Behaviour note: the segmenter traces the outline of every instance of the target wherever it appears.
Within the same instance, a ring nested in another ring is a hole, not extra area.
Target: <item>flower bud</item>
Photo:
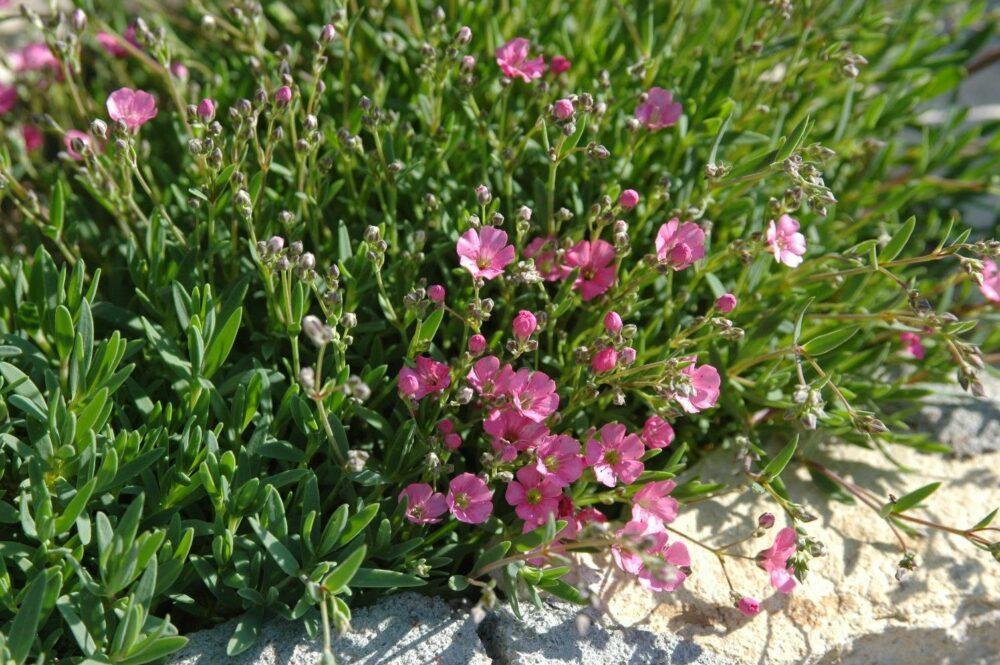
[[[302,321],[302,330],[310,340],[316,347],[321,348],[330,342],[333,338],[332,330],[317,317],[313,315],[307,315]]]
[[[475,188],[475,192],[478,203],[482,206],[488,205],[492,199],[492,196],[488,188],[484,185],[479,185]]]
[[[752,617],[760,612],[760,602],[749,596],[740,598],[736,606],[741,613],[748,617]]]
[[[345,329],[351,329],[357,326],[357,317],[355,313],[351,312],[348,312],[343,315],[341,319],[341,323]]]
[[[440,303],[444,301],[446,296],[446,290],[441,284],[434,284],[428,287],[427,292],[428,297],[435,303]]]
[[[612,335],[617,335],[622,330],[623,322],[619,314],[614,311],[609,311],[604,318],[604,325],[607,332]]]
[[[553,106],[553,115],[559,120],[566,120],[572,117],[574,113],[574,107],[572,101],[566,97],[555,102]]]
[[[621,353],[620,360],[623,365],[627,366],[631,366],[635,362],[637,355],[636,350],[632,347],[625,347]]]
[[[623,208],[627,210],[631,209],[637,205],[640,199],[639,195],[635,190],[627,189],[621,192],[619,199],[619,203]]]
[[[293,95],[291,88],[286,85],[279,87],[274,94],[274,100],[279,107],[285,107],[291,102]]]
[[[726,314],[732,311],[737,305],[737,299],[732,293],[727,293],[717,298],[715,305],[716,309],[721,313]]]
[[[319,40],[323,43],[329,44],[335,39],[336,35],[336,27],[332,24],[326,24],[321,30],[319,36]]]
[[[764,529],[769,529],[774,526],[776,520],[774,515],[769,512],[765,512],[758,517],[758,526]]]
[[[514,336],[519,340],[523,341],[527,339],[533,334],[537,327],[537,320],[535,316],[532,312],[525,310],[521,310],[514,319],[513,326]]]
[[[470,353],[477,356],[483,352],[487,345],[486,338],[481,334],[477,333],[470,337],[468,344],[468,349]]]
[[[462,26],[456,34],[455,39],[456,44],[461,45],[466,45],[471,42],[472,34],[472,30],[467,26]]]
[[[207,123],[212,121],[216,115],[217,105],[215,101],[206,97],[197,105],[197,115],[202,121]]]
[[[614,348],[610,347],[605,347],[598,352],[591,360],[591,368],[594,373],[601,374],[612,371],[617,363],[618,355]]]

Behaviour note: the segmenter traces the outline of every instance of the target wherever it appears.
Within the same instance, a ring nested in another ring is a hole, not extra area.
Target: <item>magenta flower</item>
[[[736,606],[741,613],[748,617],[752,617],[756,615],[760,612],[760,605],[759,601],[751,597],[746,596],[741,598],[740,599]]]
[[[26,124],[21,127],[21,131],[26,152],[33,152],[41,148],[44,143],[44,137],[42,131],[35,125]]]
[[[515,317],[512,325],[515,338],[522,341],[527,340],[534,333],[537,328],[537,319],[532,312],[525,310],[521,310]]]
[[[513,371],[510,365],[504,365],[501,369],[500,360],[495,356],[489,355],[476,361],[466,378],[469,383],[476,391],[480,395],[488,399],[496,398],[506,390],[507,383],[513,375]],[[482,343],[485,347],[485,338]]]
[[[542,438],[536,448],[537,463],[536,467],[538,472],[556,479],[560,486],[567,486],[579,479],[584,469],[584,463],[579,442],[571,436],[565,435],[555,435]]]
[[[605,347],[596,353],[591,360],[591,370],[596,374],[600,374],[610,372],[615,368],[619,356],[613,347]]]
[[[681,375],[675,385],[674,398],[687,413],[695,413],[715,406],[720,394],[721,378],[716,368],[710,365],[696,366],[696,357],[689,357],[690,363],[682,369]]]
[[[512,245],[507,244],[508,240],[507,233],[492,226],[486,226],[478,231],[470,229],[463,234],[458,241],[456,247],[460,260],[460,264],[467,269],[474,278],[482,278],[490,281],[502,274],[506,266],[515,261],[515,251]]]
[[[570,69],[572,65],[571,61],[562,55],[557,55],[552,58],[550,66],[551,73],[556,76]]]
[[[648,538],[650,544],[655,548],[665,543],[667,536],[662,530],[652,530],[647,534],[647,524],[636,521],[630,521],[615,533],[623,545],[616,545],[611,546],[612,556],[617,566],[622,570],[633,575],[638,575],[643,569],[643,555],[634,549],[643,540]]]
[[[617,534],[621,544],[612,546],[612,557],[620,569],[637,576],[641,586],[652,591],[672,591],[679,587],[688,576],[691,562],[689,554],[683,543],[668,543],[668,535],[656,526],[637,521],[629,521]],[[640,547],[644,548],[646,557],[636,550]],[[660,561],[647,561],[647,557],[654,557]]]
[[[116,35],[102,31],[97,33],[96,38],[101,47],[111,56],[117,58],[122,58],[127,56],[129,52],[122,44],[122,40]]]
[[[638,436],[627,433],[625,426],[618,423],[609,423],[601,427],[598,438],[592,434],[586,445],[585,463],[592,467],[597,480],[608,487],[614,487],[619,481],[626,485],[634,482],[644,470],[644,466],[640,459],[646,450]]]
[[[690,573],[691,561],[689,553],[685,545],[681,541],[663,545],[652,552],[663,561],[654,567],[646,567],[639,575],[639,584],[648,590],[656,592],[665,591],[672,592],[682,585]]]
[[[401,393],[415,400],[420,400],[430,394],[442,391],[449,386],[451,381],[449,369],[447,365],[426,356],[418,356],[415,360],[415,368],[404,366],[400,371],[398,377],[398,388]]]
[[[17,92],[15,86],[8,86],[0,82],[0,115],[5,114],[12,110],[16,103],[17,99]]]
[[[676,487],[676,483],[670,480],[647,483],[633,496],[632,515],[633,520],[647,523],[662,529],[663,525],[674,521],[678,515],[679,507],[679,502],[668,494]]]
[[[399,501],[407,500],[407,506],[405,516],[408,521],[415,524],[426,524],[439,522],[441,516],[449,509],[443,494],[434,492],[432,487],[425,483],[411,483],[399,495]]]
[[[457,520],[471,524],[480,524],[486,521],[493,511],[492,492],[481,478],[467,472],[459,475],[451,480],[447,497],[447,504],[450,510]]]
[[[920,335],[912,332],[902,332],[900,335],[900,340],[906,347],[908,352],[914,357],[920,360],[923,360],[925,356],[925,350],[922,344]]]
[[[559,120],[566,120],[572,117],[574,113],[574,106],[571,100],[566,97],[555,102],[553,106],[553,115]]]
[[[770,220],[766,233],[766,241],[769,246],[769,250],[775,257],[777,261],[791,267],[796,267],[802,263],[802,257],[806,252],[806,242],[804,236],[798,232],[800,227],[798,221],[787,215],[782,215],[777,222]]]
[[[520,369],[507,382],[507,394],[514,409],[521,415],[535,422],[542,422],[558,408],[560,399],[556,391],[556,383],[543,372],[526,369]]]
[[[674,439],[675,435],[674,431],[669,422],[656,415],[651,415],[645,422],[640,437],[646,446],[651,449],[655,449],[668,447]]]
[[[687,221],[681,223],[676,217],[661,226],[656,236],[655,243],[658,260],[676,271],[684,270],[695,262],[703,258],[705,254],[705,233],[697,224]]]
[[[619,203],[624,209],[629,210],[635,207],[638,203],[640,199],[638,192],[631,189],[627,189],[622,191],[619,198]]]
[[[533,259],[536,269],[546,281],[557,281],[565,278],[570,270],[558,263],[556,250],[558,242],[554,237],[536,237],[528,243],[523,252],[525,258]]]
[[[37,42],[28,44],[21,49],[8,54],[8,60],[14,72],[37,71],[43,69],[48,69],[54,71],[59,71],[59,61],[46,44]]]
[[[506,488],[505,497],[508,503],[515,508],[516,514],[528,524],[536,526],[543,524],[547,521],[550,514],[556,514],[559,507],[559,498],[562,493],[562,485],[554,476],[541,474],[535,467],[525,466],[516,471],[516,480],[510,482]]]
[[[794,528],[787,527],[779,531],[773,545],[769,548],[761,552],[757,556],[758,565],[770,574],[771,585],[781,593],[789,593],[796,587],[796,581],[793,575],[793,569],[788,563],[788,559],[795,553],[797,537]]]
[[[525,38],[515,38],[498,48],[495,55],[497,63],[507,78],[520,78],[526,83],[542,76],[545,70],[544,57],[540,56],[534,59],[528,60],[530,43]]]
[[[151,94],[141,90],[135,90],[123,87],[112,92],[106,103],[110,118],[115,121],[124,123],[131,130],[137,129],[157,115],[156,100]]]
[[[87,133],[74,129],[67,131],[64,137],[64,145],[69,156],[76,161],[82,160],[85,156],[73,148],[74,139],[78,139],[87,147],[91,147],[91,138]]]
[[[548,435],[549,431],[545,426],[508,409],[494,409],[487,416],[483,423],[484,431],[491,436],[491,446],[499,455],[501,461],[508,462],[513,461],[519,452],[525,451],[533,447],[544,437]]]
[[[653,87],[645,93],[645,100],[638,105],[635,112],[635,117],[649,130],[659,130],[674,125],[682,114],[682,104],[673,101],[672,93],[660,87]]]
[[[579,273],[573,288],[580,292],[584,301],[589,301],[606,292],[612,285],[616,279],[615,252],[614,247],[606,241],[598,239],[593,242],[582,240],[565,253],[565,265],[570,269],[579,268]]]
[[[1000,268],[993,260],[987,260],[983,262],[982,281],[980,284],[980,291],[987,300],[996,303],[1000,303]]]

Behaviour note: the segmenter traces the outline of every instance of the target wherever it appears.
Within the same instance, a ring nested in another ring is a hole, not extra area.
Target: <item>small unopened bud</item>
[[[357,326],[357,316],[352,312],[346,312],[341,318],[341,323],[344,328],[348,330],[353,328]]]
[[[332,42],[336,37],[337,32],[335,26],[332,24],[327,24],[320,30],[319,40],[324,43],[328,44]]]
[[[479,185],[475,188],[475,192],[478,203],[483,206],[488,205],[492,199],[492,196],[489,189],[484,185]]]
[[[286,85],[279,87],[274,94],[274,100],[279,107],[285,107],[291,102],[293,95],[291,88]]]
[[[207,123],[212,121],[216,115],[217,105],[215,101],[211,99],[205,98],[197,105],[197,115],[202,121]]]
[[[472,34],[472,30],[467,26],[462,26],[457,33],[455,37],[455,43],[459,45],[466,45],[471,42]]]

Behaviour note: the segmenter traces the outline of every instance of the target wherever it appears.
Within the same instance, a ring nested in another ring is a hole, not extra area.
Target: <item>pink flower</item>
[[[632,519],[636,521],[646,522],[651,525],[660,527],[675,520],[679,510],[679,502],[668,494],[676,487],[676,483],[670,480],[647,483],[633,496]]]
[[[510,365],[505,365],[501,368],[499,359],[495,356],[490,355],[482,358],[475,362],[467,377],[469,384],[483,397],[490,399],[497,397],[505,391],[507,383],[513,375],[513,371]]]
[[[616,565],[623,570],[638,577],[640,585],[651,591],[672,591],[679,587],[687,577],[690,569],[690,556],[685,546],[680,542],[669,544],[667,534],[655,526],[638,521],[630,521],[617,534],[622,544],[612,546],[612,555]],[[635,549],[644,548],[647,557],[654,557],[660,561],[649,561]]]
[[[59,72],[59,61],[45,43],[29,43],[18,51],[12,52],[7,56],[12,68],[15,72],[35,71],[46,69]]]
[[[506,266],[515,261],[515,251],[512,245],[507,244],[508,238],[507,233],[492,226],[485,226],[480,230],[470,229],[461,236],[457,243],[457,252],[460,258],[460,264],[467,269],[474,278],[482,278],[490,281],[502,274]]]
[[[483,352],[487,345],[486,337],[478,333],[471,336],[468,342],[468,351],[475,356],[477,356]]]
[[[640,585],[653,592],[665,591],[672,592],[682,585],[690,573],[691,561],[689,553],[685,545],[681,541],[663,545],[663,546],[653,551],[663,562],[653,567],[647,567],[639,576]]]
[[[907,347],[907,351],[914,357],[918,359],[923,360],[925,356],[925,350],[922,344],[920,335],[912,332],[902,332],[900,335],[900,341]]]
[[[573,64],[564,55],[557,55],[552,58],[550,66],[550,70],[553,75],[558,75],[570,69]]]
[[[796,267],[802,263],[802,257],[806,252],[806,242],[804,236],[799,231],[799,223],[793,218],[787,215],[782,215],[776,224],[774,220],[770,220],[766,233],[766,239],[770,251],[777,261],[791,267]]]
[[[521,415],[535,422],[542,422],[558,408],[560,399],[556,391],[556,383],[543,372],[521,369],[516,372],[506,383],[506,392],[514,409]]]
[[[596,374],[600,374],[612,371],[615,367],[617,363],[618,355],[613,347],[605,347],[596,353],[591,360],[591,369]]]
[[[488,415],[483,424],[484,431],[491,436],[491,446],[500,456],[500,460],[504,462],[513,461],[519,452],[525,451],[533,447],[544,437],[548,435],[549,431],[544,425],[535,422],[513,411],[506,409],[494,409]]]
[[[446,290],[441,284],[433,284],[428,287],[427,294],[431,301],[436,303],[440,303],[444,301],[446,296]]]
[[[638,203],[640,199],[639,195],[635,190],[627,189],[620,194],[619,203],[624,209],[629,210],[635,207]]]
[[[280,107],[285,107],[292,101],[293,93],[289,86],[281,86],[275,91],[274,96],[275,103]]]
[[[723,314],[727,314],[735,309],[738,303],[737,299],[732,293],[725,293],[716,300],[715,306],[718,311]]]
[[[751,597],[742,597],[738,602],[736,608],[743,614],[748,617],[752,617],[756,615],[760,612],[760,602]]]
[[[987,300],[996,303],[1000,303],[1000,267],[992,260],[985,260],[983,264],[982,281],[980,285],[980,291]]]
[[[505,498],[510,505],[515,506],[515,513],[528,524],[537,526],[543,524],[547,521],[550,514],[556,514],[559,506],[559,498],[562,493],[562,486],[555,476],[542,474],[535,467],[525,466],[516,471],[516,479],[508,484],[505,494]]]
[[[197,107],[197,114],[203,122],[210,122],[214,119],[217,109],[217,103],[213,100],[209,98],[206,98],[201,100]]]
[[[528,243],[523,252],[525,257],[533,260],[536,268],[546,281],[555,281],[565,278],[570,270],[558,264],[556,251],[557,241],[554,237],[536,237]]]
[[[618,335],[623,327],[623,322],[621,317],[616,311],[608,311],[604,318],[604,327],[608,334],[613,335]]]
[[[462,473],[451,480],[447,497],[447,505],[456,519],[462,522],[473,524],[481,524],[488,519],[493,510],[492,499],[493,493],[482,479],[470,473]]]
[[[430,394],[442,391],[450,385],[451,380],[448,366],[444,364],[426,356],[418,356],[415,360],[416,368],[404,366],[400,371],[398,377],[398,388],[401,393],[415,400],[420,400]]]
[[[614,487],[619,481],[626,485],[635,481],[645,468],[640,460],[645,450],[639,437],[633,434],[627,434],[625,426],[618,423],[608,423],[600,429],[599,437],[591,436],[587,443],[585,459],[586,463],[592,467],[597,480],[608,487]]]
[[[703,258],[705,254],[705,233],[698,225],[688,221],[681,223],[678,219],[674,218],[661,226],[656,236],[655,243],[658,260],[676,271],[684,270],[695,262]]]
[[[156,100],[152,95],[144,91],[127,88],[119,88],[110,95],[106,104],[111,120],[123,122],[130,129],[135,130],[153,118],[157,116]]]
[[[696,367],[696,357],[690,357],[690,363],[682,369],[673,397],[687,413],[695,413],[716,406],[720,392],[721,379],[717,370],[712,365],[704,365]]]
[[[535,331],[537,327],[537,320],[535,316],[532,312],[525,310],[521,310],[515,317],[513,321],[513,331],[515,338],[522,341],[527,340]]]
[[[460,435],[454,431],[454,423],[449,419],[445,418],[440,421],[436,427],[439,433],[442,437],[445,448],[453,451],[458,449],[461,445],[462,441]]]
[[[448,509],[444,495],[440,493],[435,493],[430,485],[423,483],[411,483],[399,495],[399,501],[407,500],[407,506],[405,516],[408,521],[415,524],[426,524],[439,522],[441,517]]]
[[[675,435],[674,431],[669,422],[656,415],[652,415],[646,420],[640,437],[648,448],[655,449],[664,448],[670,445],[674,439]]]
[[[0,82],[0,115],[5,114],[12,110],[16,103],[17,99],[17,92],[15,86],[7,86]]]
[[[646,99],[637,106],[635,116],[648,130],[658,130],[674,125],[682,114],[682,104],[673,101],[672,93],[660,87],[654,87],[646,92]]]
[[[74,129],[67,131],[64,137],[64,145],[69,156],[76,161],[82,160],[85,156],[73,148],[74,139],[78,139],[87,147],[91,147],[91,138],[87,133]]]
[[[569,269],[579,268],[579,273],[574,285],[574,289],[580,292],[584,301],[589,301],[606,292],[614,282],[616,277],[615,254],[615,249],[609,242],[600,239],[593,242],[582,240],[565,253],[565,264]]]
[[[117,58],[122,58],[127,56],[129,52],[122,44],[121,39],[115,35],[110,33],[101,31],[97,33],[96,38],[101,47],[111,56]]]
[[[525,82],[541,77],[545,70],[544,56],[528,60],[529,50],[529,41],[523,38],[514,38],[496,50],[496,61],[507,78],[519,77]]]
[[[788,563],[788,559],[795,553],[797,537],[794,528],[787,527],[779,531],[773,545],[769,548],[761,552],[757,556],[758,565],[770,574],[770,581],[772,586],[782,593],[788,594],[796,587],[796,581],[793,575],[793,569]]]
[[[574,106],[571,100],[566,98],[555,101],[553,108],[553,115],[559,120],[566,120],[572,117],[574,112]]]
[[[32,152],[41,148],[44,142],[44,137],[42,131],[35,125],[26,124],[21,127],[22,138],[27,152]]]
[[[555,435],[542,438],[536,448],[537,464],[536,468],[541,473],[556,479],[560,486],[567,486],[579,479],[582,474],[584,467],[583,457],[580,453],[581,447],[578,441],[572,437],[565,435]]]
[[[179,61],[175,60],[170,63],[169,69],[172,75],[181,80],[187,80],[189,73],[188,67]]]

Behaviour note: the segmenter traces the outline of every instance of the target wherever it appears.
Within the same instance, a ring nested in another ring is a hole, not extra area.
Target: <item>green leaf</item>
[[[375,517],[379,510],[379,504],[370,504],[352,516],[348,521],[345,529],[338,541],[338,546],[343,546],[351,542]]]
[[[249,522],[267,552],[278,565],[281,570],[290,576],[297,576],[300,570],[299,564],[295,557],[287,547],[282,543],[269,531],[262,526],[256,517],[250,517]]]
[[[242,306],[232,312],[221,327],[216,332],[205,351],[203,376],[210,379],[214,373],[222,366],[231,351],[242,320]]]
[[[792,458],[797,448],[799,437],[797,433],[794,437],[775,457],[771,459],[762,472],[762,476],[768,480],[778,477]]]
[[[355,588],[410,588],[424,586],[427,581],[416,576],[391,570],[359,568],[351,581],[351,586]]]
[[[56,533],[59,535],[66,533],[85,508],[97,484],[97,478],[94,477],[80,488],[66,506],[55,522]]]
[[[49,221],[50,225],[56,232],[58,238],[58,232],[61,231],[64,225],[65,207],[65,191],[62,179],[57,179],[52,188],[49,212]]]
[[[905,221],[903,225],[892,237],[879,254],[879,261],[883,263],[894,260],[904,249],[914,230],[916,220],[915,216],[912,216]]]
[[[537,586],[549,593],[569,602],[580,605],[587,605],[589,601],[581,592],[580,590],[560,579],[543,579]]]
[[[986,516],[972,527],[971,531],[975,531],[983,529],[989,526],[1000,511],[1000,508],[995,509]]]
[[[853,337],[861,328],[857,326],[838,329],[815,337],[804,344],[804,349],[809,355],[816,356],[824,354],[835,349],[843,344]]]
[[[364,544],[356,549],[324,578],[323,584],[330,593],[337,594],[341,592],[351,581],[357,572],[367,553],[367,548]]]
[[[157,638],[142,648],[139,652],[124,659],[116,661],[116,665],[142,665],[160,660],[166,656],[178,651],[188,643],[188,638],[176,635],[168,635]]]
[[[455,591],[464,591],[469,585],[469,579],[462,575],[453,575],[449,577],[447,585],[451,589]]]
[[[37,632],[41,615],[43,601],[47,593],[48,582],[49,578],[47,571],[39,570],[29,585],[19,608],[10,626],[7,645],[14,663],[26,663],[28,656],[37,636]]]
[[[239,654],[250,648],[256,641],[259,635],[262,624],[262,615],[258,610],[253,610],[242,617],[239,621],[234,631],[227,644],[226,653],[231,657]]]
[[[494,563],[504,557],[511,547],[511,541],[502,541],[481,553],[477,559],[472,569],[478,574],[484,568]]]
[[[927,498],[940,487],[941,482],[934,482],[921,487],[899,498],[895,501],[891,503],[891,513],[896,514],[900,514],[917,505]]]

